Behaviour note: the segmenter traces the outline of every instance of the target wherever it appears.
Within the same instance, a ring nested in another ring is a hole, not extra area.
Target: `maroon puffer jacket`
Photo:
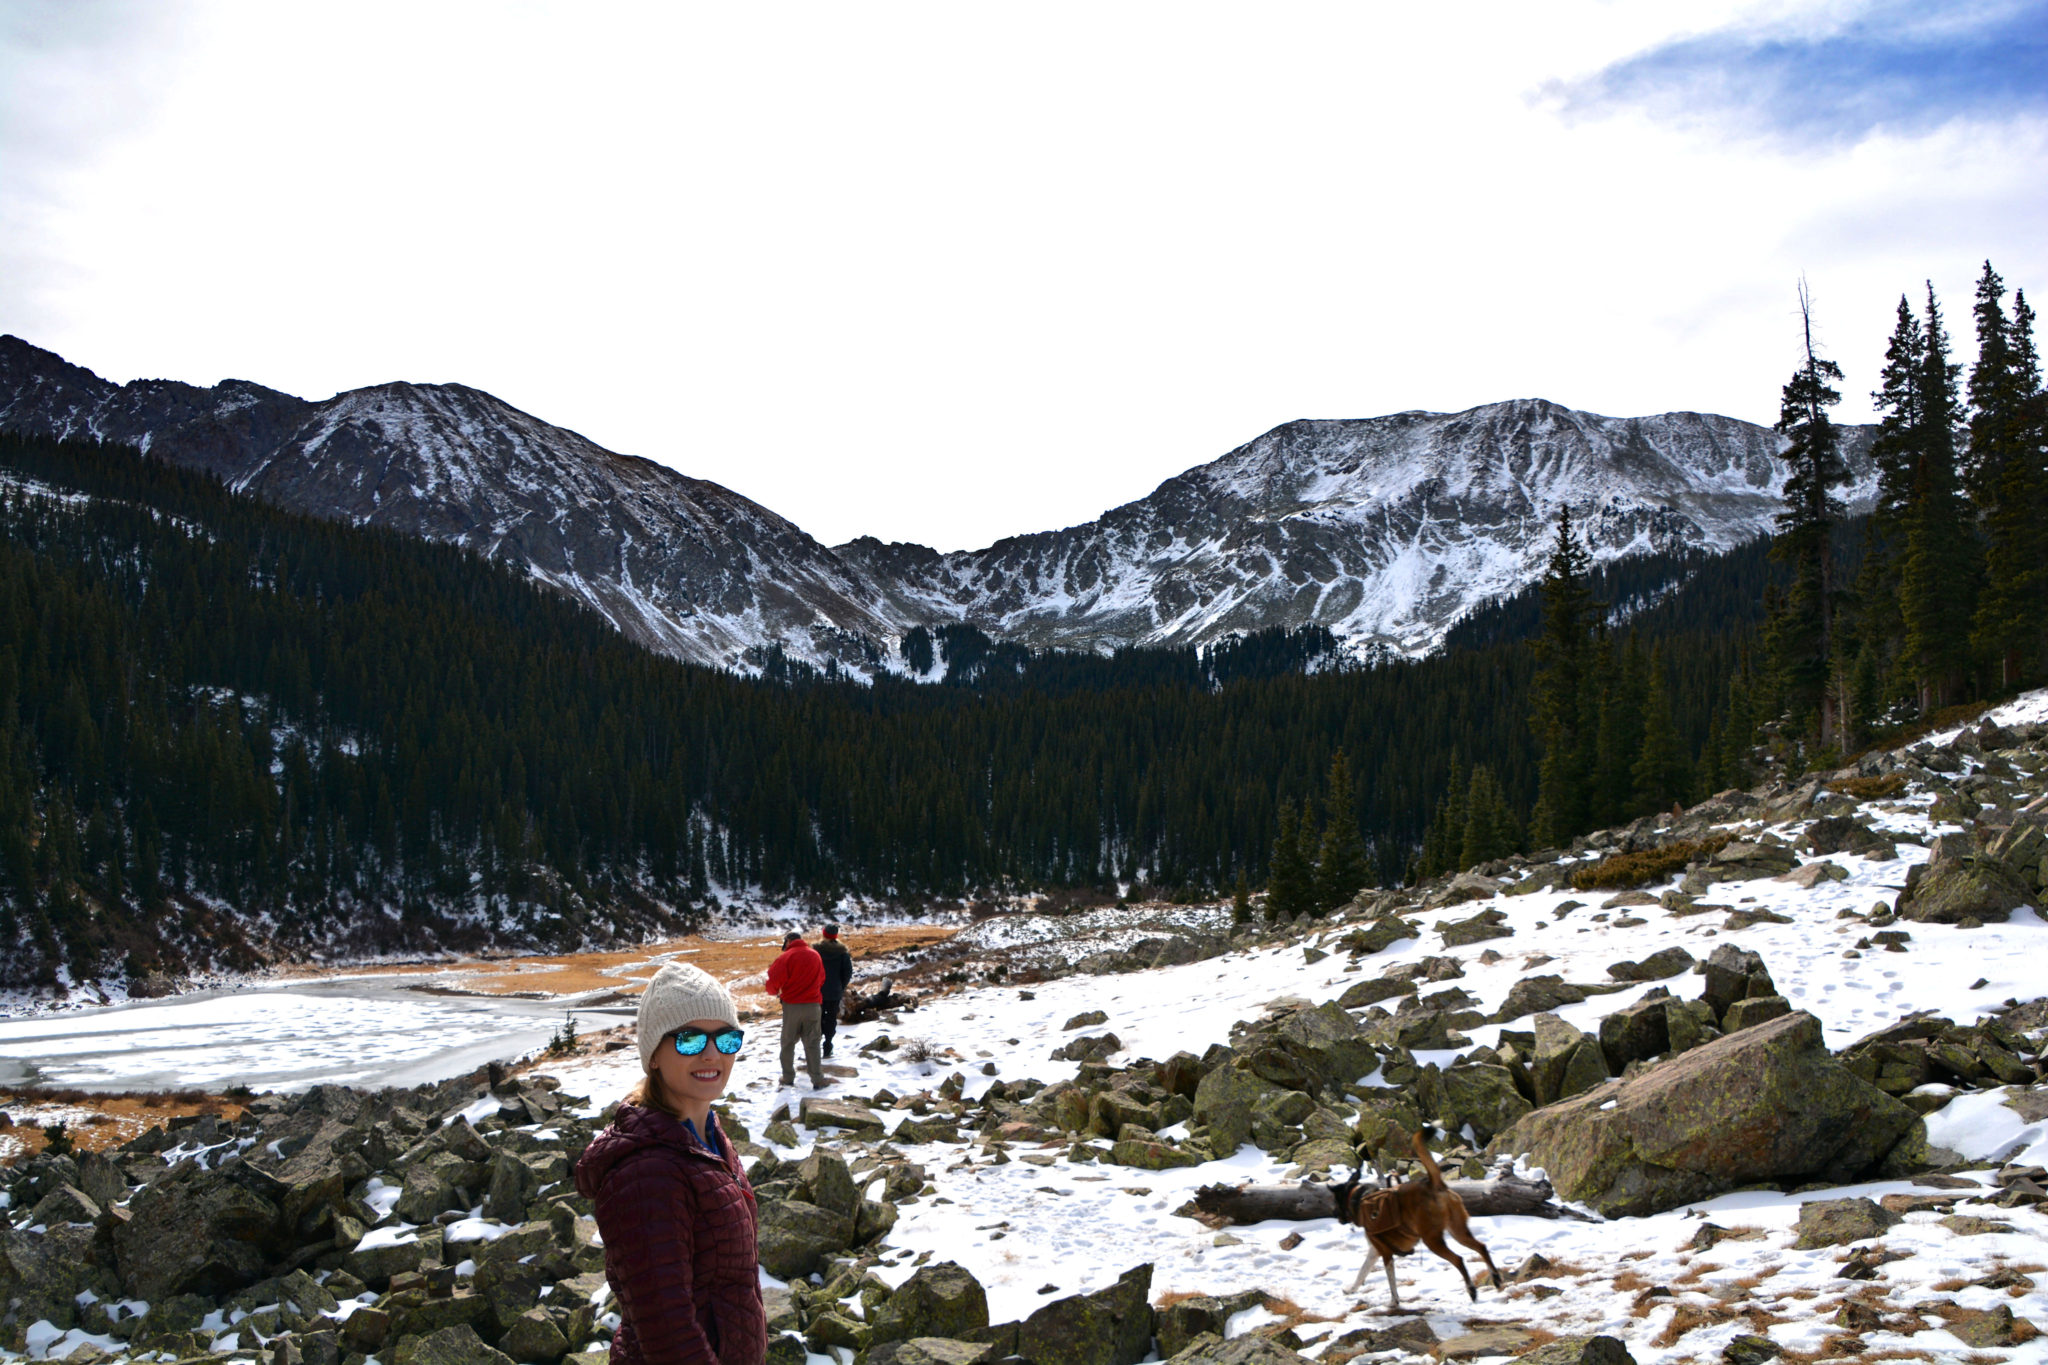
[[[604,1244],[606,1275],[617,1299],[621,1322],[612,1340],[611,1365],[764,1365],[767,1331],[757,1266],[755,1199],[737,1156],[721,1130],[716,1133],[719,1157],[695,1144],[680,1121],[659,1109],[622,1105],[611,1126],[597,1136],[576,1165],[576,1188],[595,1203],[595,1215]]]

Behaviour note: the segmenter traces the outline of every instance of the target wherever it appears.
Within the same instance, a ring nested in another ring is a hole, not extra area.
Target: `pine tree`
[[[1870,452],[1878,474],[1877,496],[1865,540],[1864,558],[1852,590],[1851,630],[1859,647],[1867,644],[1875,654],[1881,689],[1888,688],[1901,653],[1904,633],[1899,587],[1916,462],[1916,444],[1921,423],[1925,336],[1907,299],[1901,295],[1877,390],[1870,394],[1879,414],[1878,431]]]
[[[1326,820],[1316,872],[1316,904],[1318,913],[1328,913],[1349,902],[1369,881],[1371,875],[1356,816],[1356,796],[1348,758],[1341,748],[1333,759],[1328,776],[1325,800]]]
[[[1795,716],[1814,716],[1821,745],[1838,744],[1840,702],[1836,679],[1834,627],[1835,599],[1833,533],[1843,514],[1833,491],[1849,479],[1828,409],[1841,401],[1835,385],[1843,376],[1838,365],[1815,354],[1809,295],[1802,279],[1799,290],[1805,358],[1783,389],[1777,430],[1788,438],[1785,508],[1777,517],[1773,556],[1792,566],[1792,579],[1779,619],[1772,621],[1773,659],[1786,704]],[[1661,767],[1653,786],[1666,785],[1669,776]]]
[[[1309,912],[1314,907],[1315,887],[1315,870],[1310,860],[1308,840],[1313,838],[1312,823],[1301,820],[1292,801],[1283,800],[1278,809],[1277,828],[1269,865],[1266,916],[1269,922],[1279,922]]]
[[[2048,433],[2030,310],[2022,294],[2016,295],[2013,319],[2007,321],[2002,306],[2003,284],[1988,262],[1979,283],[1976,309],[1979,355],[1970,377],[1970,488],[1981,510],[1987,535],[1986,582],[1975,620],[1973,640],[1980,654],[1996,663],[2001,684],[2016,685],[2041,662],[2044,634],[2048,634],[2048,468],[2043,452]]]
[[[1652,650],[1643,711],[1644,722],[1641,748],[1632,771],[1637,810],[1644,813],[1665,810],[1681,800],[1688,784],[1687,763],[1673,719],[1673,715],[1661,643]]]
[[[1508,855],[1516,850],[1519,840],[1514,818],[1496,777],[1488,765],[1479,765],[1474,770],[1466,801],[1466,818],[1458,861],[1460,868],[1470,868]]]
[[[1968,634],[1957,626],[1971,617],[1973,543],[1958,482],[1956,428],[1959,367],[1948,360],[1949,344],[1930,282],[1920,368],[1918,420],[1912,431],[1913,482],[1905,516],[1906,536],[1900,567],[1899,603],[1904,628],[1903,659],[1914,680],[1923,714],[1948,703],[1958,692],[1969,666]]]
[[[1560,508],[1552,552],[1540,588],[1543,607],[1543,632],[1538,644],[1540,665],[1534,686],[1532,721],[1542,753],[1531,835],[1538,845],[1559,846],[1586,827],[1589,777],[1585,762],[1590,740],[1582,721],[1594,632],[1604,609],[1593,600],[1586,581],[1591,557],[1574,532],[1569,504]]]
[[[1233,891],[1233,924],[1239,926],[1251,923],[1253,916],[1248,878],[1246,873],[1240,867]]]
[[[1600,702],[1595,779],[1595,824],[1604,826],[1622,823],[1635,813],[1633,770],[1642,742],[1642,701],[1646,683],[1644,663],[1638,638],[1632,632],[1617,664],[1611,640],[1603,641],[1600,674],[1606,681]]]

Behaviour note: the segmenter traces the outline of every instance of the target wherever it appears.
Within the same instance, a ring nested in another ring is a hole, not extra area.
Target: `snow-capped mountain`
[[[893,617],[876,615],[874,587],[824,547],[777,514],[721,486],[636,457],[617,454],[478,391],[455,385],[385,384],[311,402],[237,380],[206,389],[153,379],[118,386],[14,337],[0,337],[0,430],[131,443],[156,456],[216,474],[231,486],[285,507],[460,544],[512,564],[601,612],[629,637],[657,651],[712,665],[740,664],[748,651],[781,640],[799,657],[860,659],[869,640],[887,640],[905,627]]]
[[[1290,422],[1086,525],[1004,540],[980,551],[950,553],[863,538],[829,549],[777,514],[718,485],[603,448],[471,388],[394,382],[314,403],[239,380],[204,389],[157,379],[117,385],[13,337],[0,338],[0,430],[126,442],[287,507],[454,542],[515,565],[603,613],[631,638],[675,657],[730,667],[758,663],[766,647],[863,672],[898,664],[892,644],[909,628],[963,622],[1031,646],[1102,650],[1133,644],[1191,645],[1270,626],[1325,625],[1358,650],[1427,653],[1462,614],[1540,577],[1557,509],[1568,503],[1585,519],[1598,560],[1685,546],[1725,550],[1765,531],[1780,505],[1782,439],[1765,427],[1693,412],[1617,420],[1528,399],[1451,414],[1412,412],[1370,419]],[[1849,428],[1853,507],[1866,507],[1875,491],[1866,428]]]
[[[1084,526],[1004,540],[982,551],[950,554],[863,539],[836,548],[891,588],[898,611],[969,620],[997,636],[1041,646],[1102,649],[1127,644],[1191,644],[1268,626],[1322,624],[1355,647],[1423,654],[1468,610],[1540,579],[1559,508],[1567,503],[1585,520],[1597,560],[1686,546],[1723,551],[1766,531],[1781,505],[1783,439],[1769,429],[1722,416],[1686,413],[1616,420],[1539,400],[1515,400],[1452,414],[1411,412],[1370,419],[1290,422]],[[1854,428],[1847,443],[1857,481],[1847,500],[1862,510],[1875,495],[1866,429]]]

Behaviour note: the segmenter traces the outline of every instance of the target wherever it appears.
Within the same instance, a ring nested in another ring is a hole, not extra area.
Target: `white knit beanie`
[[[637,1039],[645,1073],[652,1071],[654,1052],[664,1036],[693,1021],[717,1019],[737,1027],[739,1021],[733,999],[726,987],[700,968],[688,964],[670,963],[658,970],[641,999],[637,1020]]]

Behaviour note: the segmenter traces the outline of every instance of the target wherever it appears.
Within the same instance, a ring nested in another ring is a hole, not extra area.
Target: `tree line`
[[[1493,775],[1476,768],[1462,797],[1447,793],[1417,863],[1424,876],[1531,845],[1544,847],[1746,781],[1760,759],[1791,773],[1830,767],[1937,709],[2014,690],[2048,674],[2048,396],[2043,392],[2031,310],[2020,291],[2007,310],[2004,283],[1987,261],[1976,288],[1977,357],[1965,387],[1931,284],[1921,312],[1902,296],[1877,389],[1877,504],[1868,518],[1848,518],[1837,493],[1850,479],[1829,410],[1839,403],[1843,371],[1816,349],[1808,294],[1801,288],[1803,359],[1783,389],[1777,430],[1786,436],[1788,473],[1757,612],[1731,613],[1721,648],[1704,674],[1688,653],[1617,637],[1568,509],[1560,515],[1543,583],[1530,716],[1540,753],[1536,792],[1518,839],[1512,798],[1497,803]],[[1682,693],[1703,683],[1724,693],[1709,706],[1706,730],[1686,736]]]
[[[1111,659],[1041,658],[973,685],[750,680],[647,654],[590,613],[464,550],[280,511],[127,448],[0,436],[0,977],[17,984],[249,964],[269,956],[497,945],[565,948],[702,922],[741,895],[917,899],[1060,889],[1196,897],[1263,882],[1282,804],[1324,789],[1337,750],[1351,757],[1331,810],[1347,811],[1374,878],[1399,877],[1457,748],[1493,753],[1509,781],[1527,781],[1534,755],[1519,717],[1531,667],[1511,642],[1411,664],[1304,672],[1293,663],[1326,657],[1326,639],[1269,636],[1206,652],[1141,651]]]

